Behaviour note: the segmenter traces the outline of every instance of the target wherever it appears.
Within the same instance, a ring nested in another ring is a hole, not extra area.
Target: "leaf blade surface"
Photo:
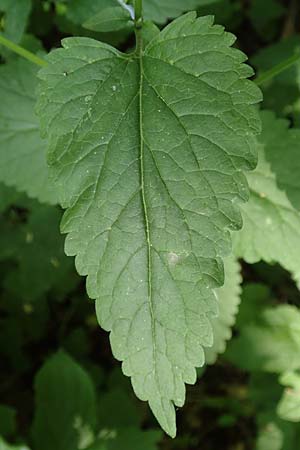
[[[175,405],[182,406],[185,398],[184,383],[194,383],[196,379],[195,367],[204,364],[204,347],[212,344],[211,317],[217,314],[217,303],[212,289],[223,283],[222,257],[230,252],[230,229],[241,227],[241,218],[237,202],[247,200],[248,194],[246,181],[241,171],[253,168],[256,163],[254,134],[260,130],[260,122],[254,104],[260,100],[260,91],[245,78],[253,72],[244,64],[245,56],[231,47],[235,39],[222,28],[214,25],[211,16],[199,19],[192,12],[175,21],[154,39],[141,54],[124,55],[107,45],[89,39],[79,38],[68,39],[63,42],[64,49],[55,50],[49,57],[49,66],[41,72],[42,83],[39,106],[43,127],[49,134],[49,159],[58,183],[63,207],[67,208],[61,230],[67,234],[66,253],[75,256],[77,269],[81,275],[88,275],[87,287],[90,297],[95,298],[98,318],[102,327],[109,331],[114,356],[123,362],[123,372],[132,378],[134,390],[140,399],[147,400],[163,428],[171,435],[175,435]]]

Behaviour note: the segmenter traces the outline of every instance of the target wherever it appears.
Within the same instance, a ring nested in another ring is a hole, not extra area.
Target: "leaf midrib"
[[[148,280],[147,278],[148,292],[149,308],[151,316],[151,326],[153,346],[152,355],[153,353],[153,363],[156,364],[156,349],[155,326],[155,320],[153,304],[152,274],[152,247],[150,231],[150,227],[147,202],[146,200],[145,183],[144,148],[145,142],[143,132],[143,90],[144,86],[143,73],[143,45],[142,38],[140,35],[140,48],[138,53],[139,71],[139,122],[140,144],[140,171],[141,191],[141,195],[145,225],[147,245],[147,268]],[[137,33],[142,32],[139,29]]]

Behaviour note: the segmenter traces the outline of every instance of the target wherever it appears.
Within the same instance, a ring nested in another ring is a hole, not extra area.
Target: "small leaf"
[[[143,23],[142,33],[144,45],[145,47],[160,33],[160,29],[152,22],[151,21],[147,21]]]
[[[96,418],[96,403],[94,387],[88,374],[70,357],[65,353],[61,351],[49,358],[37,374],[35,382],[36,404],[36,409],[33,427],[33,436],[35,448],[47,450],[73,450],[84,447],[80,445],[81,440],[85,439],[94,429]]]
[[[62,231],[68,234],[65,252],[76,257],[76,265],[80,275],[87,275],[88,296],[95,299],[98,318],[102,327],[111,332],[110,338],[115,357],[123,362],[123,372],[131,377],[135,392],[140,399],[147,400],[163,428],[171,435],[175,435],[175,406],[183,406],[185,398],[185,383],[196,383],[196,367],[204,364],[204,347],[211,345],[213,338],[210,320],[217,312],[217,304],[213,289],[223,284],[222,258],[231,251],[229,230],[241,227],[241,219],[238,203],[248,199],[247,184],[242,172],[253,168],[256,163],[256,143],[254,135],[260,131],[260,121],[255,105],[261,98],[260,89],[246,79],[253,71],[244,64],[245,56],[231,46],[236,39],[214,23],[212,17],[197,18],[194,12],[176,20],[155,37],[145,49],[141,46],[140,53],[124,54],[105,44],[86,38],[73,38],[62,41],[64,48],[52,52],[48,58],[49,64],[40,74],[41,84],[38,109],[44,130],[49,135],[49,161],[60,192],[63,207],[67,209],[62,224]]]
[[[131,19],[130,13],[122,7],[113,7],[104,9],[99,13],[93,16],[84,23],[83,26],[88,29],[95,31],[104,33],[107,32],[118,31],[127,28],[133,27],[133,22]]]

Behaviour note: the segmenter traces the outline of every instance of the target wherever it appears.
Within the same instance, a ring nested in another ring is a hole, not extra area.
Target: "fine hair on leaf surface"
[[[243,225],[238,203],[247,201],[249,193],[244,172],[255,168],[257,158],[255,135],[260,132],[260,120],[256,105],[261,99],[260,90],[247,78],[253,75],[252,69],[244,64],[246,56],[234,47],[235,37],[213,22],[212,16],[197,18],[195,13],[188,13],[171,23],[144,47],[141,30],[137,31],[137,50],[125,55],[109,45],[87,38],[69,38],[62,41],[63,48],[52,51],[47,58],[48,65],[41,70],[38,107],[43,132],[48,138],[48,160],[65,212],[61,227],[63,233],[67,233],[66,254],[76,257],[76,266],[79,274],[87,276],[87,292],[95,300],[98,319],[101,326],[108,331],[114,356],[121,361],[124,374],[130,376],[135,394],[148,403],[165,432],[174,437],[176,433],[174,406],[183,406],[185,399],[185,383],[192,384],[196,381],[196,367],[204,365],[204,348],[212,345],[213,337],[211,321],[219,312],[214,290],[223,284],[223,259],[231,250],[230,230],[237,230]]]

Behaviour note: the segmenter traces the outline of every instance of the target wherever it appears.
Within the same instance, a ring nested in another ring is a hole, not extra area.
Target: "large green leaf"
[[[56,203],[56,194],[48,178],[48,170],[46,162],[46,142],[41,139],[38,120],[35,115],[34,108],[36,97],[37,73],[38,69],[33,64],[22,59],[17,59],[5,65],[0,66],[0,181],[19,190],[24,191],[30,196],[38,199],[43,202]]]
[[[75,450],[81,448],[86,448],[83,444],[92,432],[96,421],[96,408],[94,387],[87,373],[73,360],[65,353],[61,351],[48,359],[45,364],[38,373],[35,381],[36,401],[36,409],[33,427],[33,436],[35,448],[47,450]]]
[[[123,364],[123,372],[132,378],[133,387],[138,397],[149,402],[154,413],[166,431],[173,436],[175,432],[175,405],[182,406],[185,398],[184,382],[193,384],[196,380],[195,366],[204,364],[203,346],[210,346],[213,339],[210,320],[218,311],[213,289],[223,284],[222,257],[230,252],[230,230],[242,226],[238,202],[248,200],[248,191],[246,181],[241,171],[253,168],[256,163],[256,147],[254,135],[260,130],[260,120],[254,104],[260,100],[260,90],[245,78],[253,73],[244,63],[246,57],[236,49],[230,48],[236,39],[219,26],[214,26],[211,17],[197,18],[195,13],[190,13],[173,22],[140,53],[124,54],[107,45],[85,38],[73,38],[62,41],[64,48],[52,52],[48,58],[49,64],[41,73],[40,101],[38,106],[43,128],[49,136],[49,161],[58,186],[63,207],[67,209],[62,224],[62,231],[68,234],[66,249],[67,255],[76,255],[76,265],[80,274],[88,276],[87,287],[90,297],[97,299],[97,314],[102,327],[111,332],[111,342],[114,354]]]
[[[243,258],[251,264],[263,260],[269,263],[276,262],[280,264],[287,270],[291,272],[298,282],[300,278],[300,214],[292,205],[285,192],[279,189],[275,175],[271,170],[270,166],[265,157],[265,147],[269,145],[268,154],[274,151],[277,156],[271,156],[275,165],[278,157],[276,147],[285,148],[279,144],[270,145],[269,137],[271,133],[279,139],[282,135],[282,122],[273,120],[269,121],[270,115],[262,114],[264,129],[262,134],[259,138],[259,163],[257,169],[247,176],[251,193],[249,202],[242,207],[243,211],[244,225],[242,230],[234,235],[236,255]],[[283,169],[286,176],[285,181],[281,183],[289,191],[296,203],[298,179],[293,185],[294,175],[290,175],[292,191],[287,178],[287,172]],[[289,139],[285,144],[293,142]],[[282,160],[282,168],[286,162]],[[272,137],[270,142],[274,143]],[[292,154],[292,150],[287,151]]]

